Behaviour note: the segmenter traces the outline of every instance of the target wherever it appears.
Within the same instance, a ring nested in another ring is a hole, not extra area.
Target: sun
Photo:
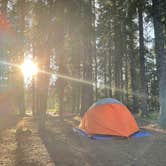
[[[38,73],[38,69],[37,64],[32,61],[33,60],[27,59],[29,60],[25,60],[23,64],[21,65],[21,69],[24,76],[24,78],[30,78]]]

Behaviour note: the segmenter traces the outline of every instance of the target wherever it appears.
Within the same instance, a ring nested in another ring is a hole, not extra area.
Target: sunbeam
[[[8,62],[0,60],[0,64],[9,66],[14,67],[20,68],[20,65]]]
[[[95,82],[91,81],[86,81],[88,80],[81,79],[74,77],[72,77],[65,75],[57,73],[45,71],[35,67],[35,74],[37,70],[38,73],[41,73],[46,74],[50,76],[52,75],[56,75],[57,78],[60,78],[76,82],[83,84],[88,84],[86,85],[94,86],[95,84]],[[122,93],[123,94],[127,94],[128,92],[124,89],[120,89],[113,87],[111,87],[102,83],[101,82],[99,86],[98,84],[98,88],[101,89],[105,88],[106,89]],[[20,68],[18,69],[22,70],[22,65],[18,65],[18,64],[11,63],[4,61],[0,61],[0,65],[1,64],[13,67]],[[136,96],[142,98],[140,97],[147,98],[144,95],[138,92],[130,92],[131,95]],[[155,96],[151,97],[158,100],[160,99],[157,99],[157,96]],[[26,70],[27,72],[27,69]],[[28,72],[29,74],[29,71]]]

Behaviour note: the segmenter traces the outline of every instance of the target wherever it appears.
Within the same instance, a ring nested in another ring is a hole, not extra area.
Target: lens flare
[[[37,64],[36,65],[33,61],[29,60],[25,60],[23,64],[21,65],[21,69],[23,74],[25,78],[28,78],[33,76],[37,74],[38,73],[38,69]]]

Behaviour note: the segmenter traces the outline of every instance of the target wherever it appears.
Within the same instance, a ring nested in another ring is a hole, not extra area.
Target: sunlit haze
[[[21,66],[21,69],[23,73],[25,79],[28,79],[37,74],[38,70],[37,64],[35,64],[32,60],[28,59],[27,58]]]

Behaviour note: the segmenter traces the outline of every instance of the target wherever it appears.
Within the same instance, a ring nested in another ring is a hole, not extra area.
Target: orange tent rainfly
[[[117,136],[128,137],[135,133],[139,131],[139,128],[134,118],[130,112],[127,107],[117,100],[110,98],[108,98],[100,100],[99,101],[92,105],[89,109],[84,115],[78,128],[89,134],[93,135],[97,134],[106,135],[112,135]]]

